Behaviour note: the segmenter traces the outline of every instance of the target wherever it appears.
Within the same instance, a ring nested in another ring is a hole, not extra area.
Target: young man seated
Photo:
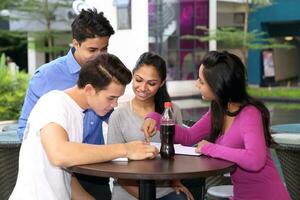
[[[19,165],[19,171],[16,185],[9,199],[14,200],[26,199],[37,200],[43,199],[52,200],[81,199],[94,199],[80,185],[75,177],[63,169],[70,166],[108,161],[120,157],[127,157],[133,160],[137,160],[156,157],[158,150],[154,147],[149,145],[141,141],[135,141],[123,144],[99,145],[83,144],[83,118],[86,110],[90,108],[94,110],[100,117],[111,111],[117,104],[118,99],[124,92],[126,86],[131,80],[131,73],[117,57],[107,53],[99,54],[95,59],[89,61],[85,64],[81,68],[77,85],[64,91],[54,90],[49,92],[41,97],[33,109],[28,119],[20,152]]]

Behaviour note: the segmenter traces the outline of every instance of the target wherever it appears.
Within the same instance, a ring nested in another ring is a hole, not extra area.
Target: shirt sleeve
[[[219,144],[208,144],[203,146],[202,151],[203,154],[213,157],[231,161],[235,163],[240,167],[246,170],[253,171],[259,171],[265,164],[267,157],[267,147],[265,141],[264,135],[264,131],[261,114],[257,109],[251,109],[244,113],[241,117],[238,128],[239,134],[233,134],[231,140],[237,140],[241,136],[243,144],[243,148],[234,148],[226,146]]]
[[[47,81],[42,75],[41,71],[37,71],[33,76],[31,80],[30,81],[27,91],[21,113],[18,123],[18,128],[17,133],[20,140],[21,142],[23,139],[24,130],[26,126],[28,118],[32,110],[36,103],[42,95],[46,93],[44,86],[48,84],[44,83]]]

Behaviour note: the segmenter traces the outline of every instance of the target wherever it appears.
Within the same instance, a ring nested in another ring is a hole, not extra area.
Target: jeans
[[[178,196],[175,191],[173,192],[172,192],[165,196],[158,199],[159,200],[185,200],[187,199],[185,194],[181,192],[180,193]]]

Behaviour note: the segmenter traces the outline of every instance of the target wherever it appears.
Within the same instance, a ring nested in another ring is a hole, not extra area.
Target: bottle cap
[[[171,108],[172,107],[172,103],[170,102],[165,102],[164,105],[165,108]]]

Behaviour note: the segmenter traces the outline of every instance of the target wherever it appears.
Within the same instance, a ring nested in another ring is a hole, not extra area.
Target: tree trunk
[[[248,53],[247,44],[247,40],[248,26],[249,10],[249,0],[246,0],[245,7],[244,25],[243,29],[244,31],[243,41],[242,52],[244,58],[243,58],[245,66],[247,67]]]
[[[47,46],[49,50],[50,50],[48,54],[49,54],[49,61],[52,61],[54,59],[53,50],[52,52],[53,44],[52,34],[51,27],[51,13],[49,13],[48,0],[44,0],[45,5],[44,9],[46,22],[47,32]]]

